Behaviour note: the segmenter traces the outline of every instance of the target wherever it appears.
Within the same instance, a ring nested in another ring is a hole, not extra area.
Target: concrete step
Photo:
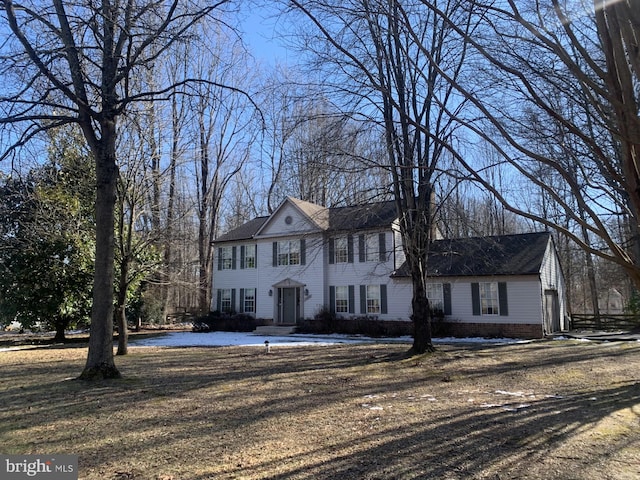
[[[296,326],[294,325],[270,325],[266,326],[258,326],[252,333],[256,335],[269,336],[283,336],[288,335],[295,332]]]

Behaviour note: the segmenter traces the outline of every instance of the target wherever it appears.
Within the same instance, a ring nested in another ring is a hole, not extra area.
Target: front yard
[[[268,354],[258,347],[192,348],[131,347],[131,355],[116,359],[124,380],[87,384],[74,380],[84,365],[86,350],[83,345],[61,347],[51,346],[0,352],[0,452],[7,454],[79,454],[80,478],[172,480],[209,479],[381,479],[634,479],[640,477],[640,343],[542,341],[525,344],[499,345],[439,345],[436,354],[407,359],[402,355],[408,346],[395,344],[277,347]]]

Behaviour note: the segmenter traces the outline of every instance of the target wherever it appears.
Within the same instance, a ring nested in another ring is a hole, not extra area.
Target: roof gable
[[[255,234],[255,236],[273,236],[291,234],[305,232],[322,231],[328,228],[328,208],[290,197],[287,197],[276,209],[261,226]]]
[[[287,197],[271,215],[256,218],[226,233],[215,239],[215,243],[247,240],[260,236],[271,236],[284,235],[302,232],[317,231],[355,232],[360,230],[385,229],[390,228],[397,216],[394,201],[378,202],[353,206],[327,208],[318,205],[291,197]]]
[[[550,233],[546,232],[496,236],[438,240],[432,243],[429,255],[427,269],[428,277],[447,276],[489,276],[512,275],[531,275],[540,273],[545,254],[550,241]],[[404,264],[395,272],[394,276],[409,276],[408,267]]]

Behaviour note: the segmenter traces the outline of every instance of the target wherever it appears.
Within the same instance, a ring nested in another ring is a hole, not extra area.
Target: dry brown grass
[[[117,360],[125,379],[89,384],[72,379],[82,370],[86,353],[85,347],[58,348],[53,346],[0,353],[0,452],[11,454],[44,453],[79,454],[81,479],[247,479],[594,479],[640,479],[640,343],[590,343],[545,341],[505,346],[440,346],[435,354],[407,359],[402,355],[407,345],[363,345],[275,348],[268,355],[258,348],[132,348],[131,355]]]

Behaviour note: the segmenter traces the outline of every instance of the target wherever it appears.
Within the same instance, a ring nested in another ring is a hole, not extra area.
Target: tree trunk
[[[126,300],[128,284],[127,281],[130,261],[128,255],[124,255],[120,267],[118,292],[116,306],[116,317],[118,332],[118,342],[117,355],[126,355],[128,352],[128,328],[126,314]],[[128,235],[131,235],[131,230],[129,230]]]
[[[116,316],[118,332],[118,342],[117,355],[128,355],[128,330],[126,314],[126,308],[125,303],[121,303],[116,310]]]
[[[416,355],[435,351],[432,341],[431,322],[431,313],[428,299],[426,295],[426,291],[422,285],[424,281],[413,279],[413,285],[412,310],[411,319],[413,323],[414,337],[413,344],[409,352],[410,355]]]
[[[63,318],[55,321],[54,324],[56,332],[54,338],[53,343],[66,343],[65,329],[69,326],[70,320]]]
[[[96,249],[94,283],[89,345],[86,365],[79,379],[87,380],[117,378],[121,376],[115,365],[113,351],[113,314],[114,310],[113,299],[114,271],[114,217],[118,172],[115,151],[115,121],[103,128],[99,146],[94,153],[96,165]]]

